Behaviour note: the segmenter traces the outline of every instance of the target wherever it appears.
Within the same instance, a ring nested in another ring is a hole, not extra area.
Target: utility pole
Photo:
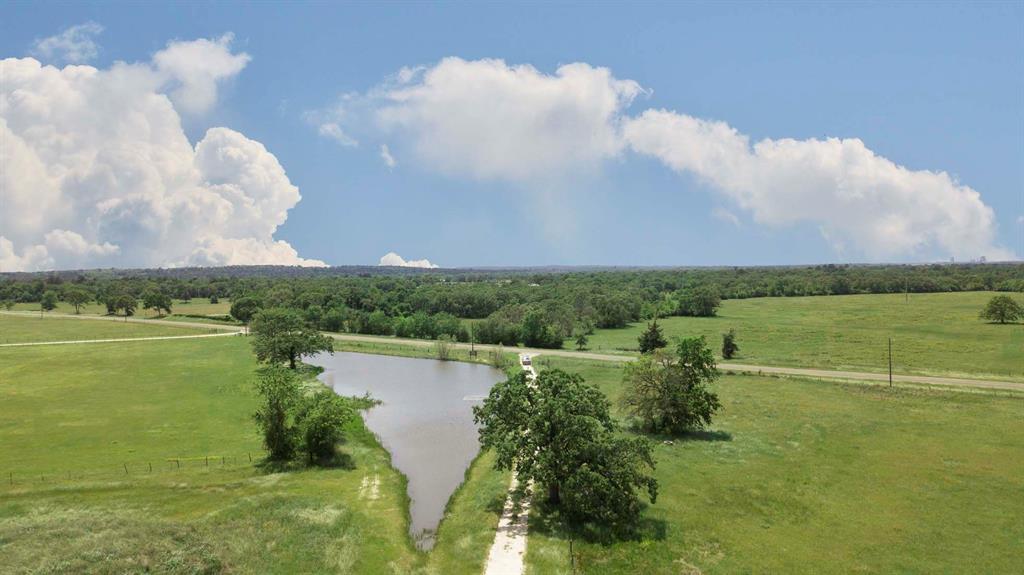
[[[888,339],[888,353],[889,375],[889,386],[891,389],[893,383],[892,370],[892,339],[890,336]]]

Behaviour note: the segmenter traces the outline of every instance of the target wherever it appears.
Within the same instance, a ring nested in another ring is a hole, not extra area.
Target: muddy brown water
[[[436,531],[449,498],[464,479],[465,471],[479,450],[476,426],[473,421],[472,406],[479,405],[494,384],[504,378],[502,372],[486,365],[346,352],[319,354],[305,361],[325,369],[319,379],[343,396],[360,396],[367,392],[382,404],[362,412],[367,427],[378,436],[383,446],[391,454],[393,466],[407,478],[410,501],[410,533],[419,548],[427,551],[434,546]]]

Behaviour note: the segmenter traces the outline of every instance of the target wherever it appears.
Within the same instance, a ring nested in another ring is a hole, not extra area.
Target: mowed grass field
[[[752,376],[727,376],[715,385],[724,406],[707,435],[666,444],[656,437],[657,478],[660,484],[658,502],[646,510],[642,538],[610,544],[574,540],[577,573],[612,573],[1021,573],[1024,567],[1024,396],[854,385]],[[530,574],[571,573],[568,538],[535,510],[531,525],[527,561]],[[552,357],[539,359],[541,370],[548,366],[579,372],[616,402],[622,391],[620,366]]]
[[[888,369],[888,338],[892,337],[895,372],[931,375],[955,375],[1024,380],[1024,323],[1005,325],[990,324],[978,318],[979,312],[996,292],[966,292],[962,293],[912,294],[908,298],[901,294],[768,298],[723,301],[717,318],[669,317],[658,321],[667,337],[704,335],[716,353],[720,352],[722,334],[735,328],[741,351],[733,363],[883,372]],[[637,338],[646,327],[645,321],[623,329],[599,330],[590,337],[588,348],[593,351],[610,352],[637,351]],[[566,348],[575,349],[575,345],[567,339]],[[1009,294],[1023,303],[1021,294]]]
[[[15,343],[66,341],[145,337],[194,335],[208,333],[215,333],[215,330],[199,329],[185,326],[145,325],[134,322],[105,321],[88,319],[72,319],[48,316],[0,314],[0,344]]]
[[[0,349],[0,573],[130,572],[187,573],[479,573],[494,533],[509,475],[493,471],[486,453],[468,470],[468,480],[449,502],[449,515],[439,530],[437,547],[428,555],[415,550],[408,536],[408,509],[404,478],[390,466],[388,455],[359,420],[349,426],[343,451],[351,455],[353,468],[315,469],[272,474],[249,462],[249,453],[257,462],[262,452],[251,416],[257,405],[251,382],[255,365],[246,337]],[[107,322],[63,320],[102,329]]]

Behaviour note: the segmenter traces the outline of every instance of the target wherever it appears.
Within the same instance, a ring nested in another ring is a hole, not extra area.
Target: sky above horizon
[[[110,267],[255,264],[469,266],[580,265],[745,265],[838,262],[910,262],[1020,259],[1024,251],[1024,4],[752,4],[431,4],[49,3],[5,3],[0,15],[0,271]]]

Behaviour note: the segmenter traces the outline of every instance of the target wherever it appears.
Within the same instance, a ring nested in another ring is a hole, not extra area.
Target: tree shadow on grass
[[[733,435],[727,431],[717,430],[698,430],[690,431],[678,434],[656,433],[650,432],[634,425],[631,430],[646,437],[652,441],[659,443],[670,444],[676,442],[690,442],[694,441],[717,442],[729,442],[733,440]]]
[[[733,440],[733,435],[729,432],[718,430],[702,430],[685,433],[676,437],[677,440],[684,441],[703,441],[716,442],[723,441],[728,442]]]
[[[637,542],[650,541],[662,541],[667,537],[667,521],[643,516],[643,510],[638,520],[629,524],[603,525],[588,522],[583,524],[571,522],[562,516],[558,508],[543,500],[534,502],[533,511],[530,517],[530,531],[540,533],[550,537],[568,541],[573,539],[606,546],[625,541]],[[648,507],[645,503],[644,508]]]
[[[332,456],[311,461],[302,455],[292,460],[283,461],[271,460],[266,458],[254,464],[255,467],[264,473],[268,474],[300,471],[312,469],[337,469],[352,470],[356,469],[355,461],[350,454],[342,451],[337,451]]]

